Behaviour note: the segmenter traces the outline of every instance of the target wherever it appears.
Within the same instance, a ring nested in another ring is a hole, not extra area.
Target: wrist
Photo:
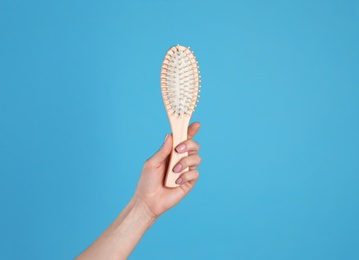
[[[152,223],[151,224],[157,219],[158,215],[156,215],[142,199],[135,195],[131,198],[131,199],[129,203],[130,204],[132,209],[137,212],[142,216],[144,221],[148,221]]]

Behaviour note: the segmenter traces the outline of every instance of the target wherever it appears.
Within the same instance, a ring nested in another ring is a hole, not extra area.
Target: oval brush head
[[[193,53],[189,48],[181,45],[177,45],[170,48],[163,59],[161,73],[161,88],[163,101],[170,123],[173,136],[173,148],[171,155],[165,180],[165,187],[177,187],[176,180],[180,175],[182,173],[188,170],[187,168],[178,173],[173,173],[173,167],[178,163],[180,159],[188,155],[188,153],[178,154],[174,149],[178,144],[186,140],[187,140],[187,130],[190,118],[195,107],[199,97],[200,79],[197,62]]]
[[[200,77],[197,62],[193,53],[189,48],[179,45],[170,48],[167,52],[162,63],[161,78],[161,83],[162,95],[165,107],[168,113],[180,116],[185,114],[190,115],[194,110],[198,97]]]

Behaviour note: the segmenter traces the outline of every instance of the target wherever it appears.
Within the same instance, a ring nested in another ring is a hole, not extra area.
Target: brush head
[[[161,88],[163,101],[168,114],[181,117],[183,115],[191,115],[195,107],[199,97],[200,79],[197,62],[193,53],[189,48],[181,45],[177,45],[170,48],[163,59],[161,73]]]

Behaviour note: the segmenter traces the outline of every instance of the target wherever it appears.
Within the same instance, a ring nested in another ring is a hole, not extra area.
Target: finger
[[[188,151],[188,155],[192,155],[197,153],[197,151]]]
[[[188,183],[188,182],[193,183],[197,180],[199,176],[199,172],[197,170],[194,170],[183,173],[176,181],[176,184],[178,184],[182,185]]]
[[[188,128],[187,135],[187,139],[192,139],[193,137],[197,132],[200,127],[200,122],[195,122],[191,124]]]
[[[164,142],[157,152],[148,159],[145,164],[150,167],[159,167],[167,158],[170,154],[172,150],[172,135],[168,134],[167,134]]]
[[[174,166],[173,171],[173,172],[178,173],[182,171],[184,169],[188,167],[195,167],[199,165],[201,161],[201,157],[197,154],[189,156],[183,158]]]
[[[176,146],[175,150],[179,153],[185,153],[183,152],[193,151],[198,152],[200,148],[200,144],[195,141],[191,139],[190,139],[183,142]]]

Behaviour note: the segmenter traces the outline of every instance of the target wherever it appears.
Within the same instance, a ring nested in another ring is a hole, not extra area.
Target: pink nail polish
[[[182,177],[181,177],[176,180],[176,184],[180,184],[182,181]]]
[[[178,152],[182,152],[185,151],[186,147],[186,145],[182,144],[176,148],[177,153]]]
[[[182,165],[180,164],[178,164],[174,167],[173,172],[178,173],[181,171],[182,167]]]

